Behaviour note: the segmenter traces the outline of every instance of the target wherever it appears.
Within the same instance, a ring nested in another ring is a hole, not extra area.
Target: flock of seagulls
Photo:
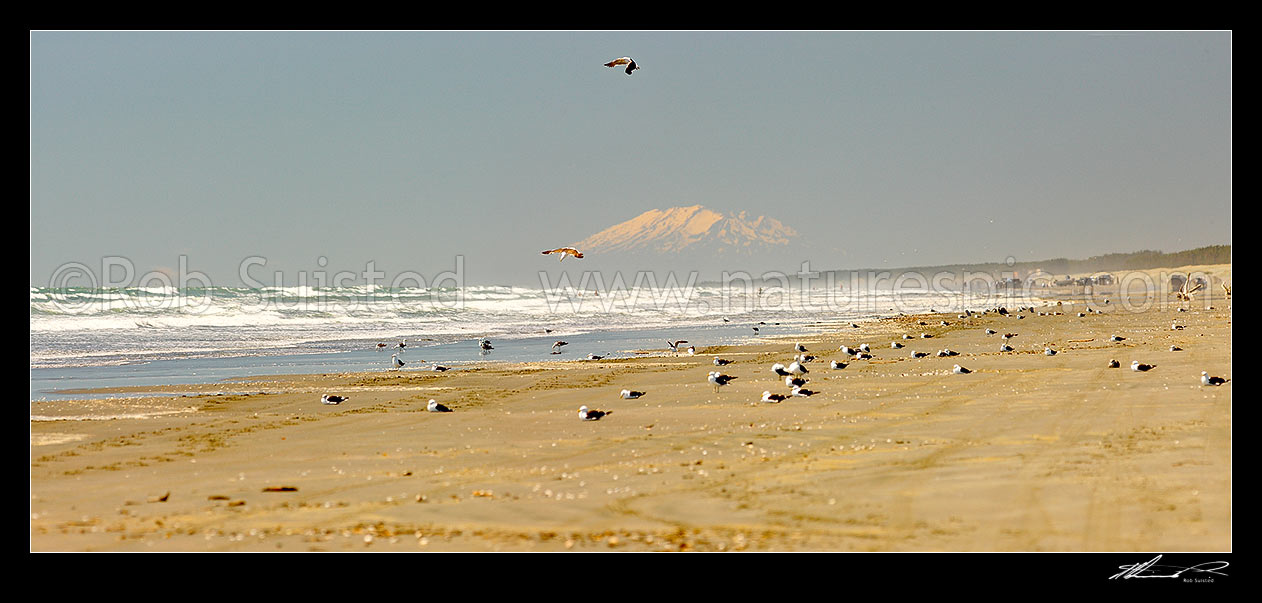
[[[794,397],[810,397],[819,392],[807,388],[810,371],[806,364],[816,359],[802,343],[796,343],[791,347],[795,355],[788,365],[778,362],[771,365],[770,372],[783,379],[788,395],[765,390],[758,401],[765,403],[780,403]],[[852,361],[871,359],[871,345],[863,343],[854,348],[843,344],[837,349]],[[708,371],[707,380],[717,394],[738,377],[718,371]],[[613,411],[594,410],[584,405],[579,408],[579,418],[584,421],[599,421]],[[1202,370],[1201,381],[1202,386],[1220,386],[1231,380],[1211,375]],[[405,340],[400,340],[396,346],[400,351],[392,354],[391,363],[395,369],[400,369],[407,363],[398,356],[407,345]],[[1133,372],[1147,372],[1156,369],[1157,365],[1133,360],[1130,367]],[[348,400],[347,396],[324,394],[321,398],[322,404],[337,405]],[[624,389],[619,393],[622,399],[633,400],[647,395],[644,391]],[[428,412],[452,412],[451,408],[431,399],[426,407]],[[1007,342],[1020,335],[1016,333],[1004,333],[1000,351],[1009,352],[1014,350]],[[681,344],[690,343],[686,340],[666,340],[670,352],[678,354]],[[967,375],[975,371],[956,363],[951,370],[952,374]],[[937,358],[959,356],[959,352],[944,347],[936,353]],[[831,360],[828,365],[834,370],[846,369],[849,363],[842,360]],[[559,340],[553,343],[551,354],[558,354],[568,342]],[[720,367],[732,364],[731,360],[716,357],[712,358],[714,365]],[[489,339],[481,339],[478,343],[483,351],[494,349]],[[1113,343],[1125,342],[1129,338],[1113,334],[1108,340]],[[1047,344],[1042,352],[1047,356],[1054,356],[1059,352]],[[911,351],[911,358],[923,358],[931,355],[926,352]],[[431,371],[447,371],[448,367],[433,364]],[[1119,368],[1120,364],[1115,358],[1108,362],[1109,368]],[[604,355],[588,354],[588,360],[603,360]],[[902,349],[904,345],[894,340],[890,349]],[[688,355],[696,355],[695,345],[686,349]],[[985,334],[994,336],[998,331],[987,328]],[[923,332],[919,338],[928,339],[933,336]],[[381,349],[387,345],[379,342],[376,348]],[[1179,347],[1171,346],[1171,351],[1180,351]],[[1181,329],[1177,322],[1171,328]],[[911,339],[910,335],[902,335],[906,339]],[[1190,289],[1191,294],[1197,289]]]
[[[788,366],[778,362],[772,365],[771,372],[784,379],[785,386],[791,388],[788,395],[764,391],[760,402],[778,403],[793,397],[808,397],[818,393],[804,388],[809,381],[806,375],[810,372],[806,364],[816,359],[801,342],[793,345],[794,359]],[[872,359],[871,346],[864,342],[855,349],[843,344],[838,349],[852,361]],[[1199,281],[1193,284],[1189,274],[1182,287],[1174,296],[1181,301],[1191,301],[1194,295],[1204,287],[1204,283]],[[706,378],[716,393],[738,377],[711,370]],[[629,76],[641,68],[631,57],[620,57],[603,64],[608,68],[625,66],[624,72]],[[542,255],[556,254],[561,262],[568,256],[581,260],[585,254],[574,247],[560,247],[542,251]],[[593,410],[584,405],[579,408],[580,420],[597,421],[613,412]],[[1201,377],[1202,386],[1219,386],[1230,380],[1219,377],[1213,377],[1203,370]],[[321,399],[323,404],[336,405],[350,398],[344,396],[325,394]],[[1004,333],[999,352],[1011,352],[1015,349],[1008,343],[1017,333]],[[1136,360],[1131,363],[1132,372],[1145,372],[1155,369],[1156,364],[1144,364]],[[450,408],[430,399],[427,408],[428,412],[452,412]],[[619,395],[624,399],[635,399],[644,396],[646,392],[623,389]],[[686,340],[668,341],[667,345],[672,353],[679,355],[679,346],[690,342]],[[397,370],[406,365],[397,352],[391,355],[392,366]],[[562,354],[561,350],[569,342],[557,340],[553,343],[551,354]],[[833,359],[828,366],[835,371],[845,369],[849,363]],[[489,339],[481,339],[479,345],[482,354],[494,349]],[[969,374],[973,371],[956,363],[952,369],[952,374]],[[936,353],[937,357],[959,356],[958,352],[945,348]],[[1000,306],[980,314],[993,312],[1005,316],[1015,316]],[[713,364],[719,367],[729,365],[732,361],[714,357]],[[1034,312],[1034,307],[1019,309],[1014,318],[1023,319],[1025,312]],[[910,357],[916,359],[930,356],[927,352],[911,351]],[[1050,346],[1044,346],[1045,356],[1055,356],[1059,352]],[[401,353],[407,346],[406,339],[401,339],[395,346]],[[1126,341],[1126,337],[1114,335],[1108,340],[1115,343]],[[588,354],[587,360],[602,360],[606,355]],[[689,346],[684,352],[690,356],[696,355],[696,346]],[[966,319],[979,313],[967,310],[959,318]],[[890,349],[903,349],[905,345],[893,340]],[[449,368],[435,364],[430,370],[441,372]],[[933,339],[933,334],[921,332],[919,339]],[[1115,359],[1109,362],[1109,368],[1118,368],[1121,364]],[[1171,330],[1183,330],[1183,326],[1176,322],[1171,325]],[[1038,316],[1063,314],[1060,312],[1038,312]],[[991,335],[998,334],[996,330],[987,328],[984,333]],[[1226,295],[1230,297],[1230,289],[1224,282],[1223,287]],[[379,342],[376,346],[379,351],[389,346]],[[952,324],[942,319],[938,325],[945,327]],[[910,334],[904,334],[902,340],[914,339]],[[760,333],[759,326],[752,326],[754,334]],[[1177,346],[1171,346],[1171,351],[1181,351]],[[860,328],[856,323],[850,323],[851,328]],[[1085,313],[1079,312],[1078,317],[1084,317]],[[1095,313],[1100,310],[1088,310]]]

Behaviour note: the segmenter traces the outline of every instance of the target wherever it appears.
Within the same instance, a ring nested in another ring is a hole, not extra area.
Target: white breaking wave
[[[537,335],[546,327],[560,333],[668,327],[690,322],[707,323],[728,320],[815,320],[844,317],[850,318],[960,306],[961,297],[927,292],[877,293],[858,298],[842,296],[838,291],[783,289],[759,295],[757,291],[701,286],[650,288],[622,288],[598,293],[563,287],[554,291],[504,286],[423,289],[364,286],[325,288],[301,286],[254,289],[214,287],[179,290],[162,287],[97,290],[30,288],[31,366],[65,366],[133,363],[167,353],[214,355],[248,353],[300,346],[322,352],[335,348],[302,344],[409,337],[409,341],[424,338],[445,341],[474,337],[523,337]]]

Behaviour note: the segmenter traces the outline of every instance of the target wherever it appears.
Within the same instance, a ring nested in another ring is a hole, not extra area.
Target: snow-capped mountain
[[[649,210],[636,217],[605,229],[574,245],[586,253],[601,254],[625,253],[681,254],[751,255],[786,247],[798,235],[795,230],[773,218],[765,216],[751,217],[743,211],[733,215],[727,215],[697,205],[688,207]]]

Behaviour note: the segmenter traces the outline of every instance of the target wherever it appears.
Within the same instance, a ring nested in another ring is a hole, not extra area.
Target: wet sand
[[[497,364],[443,373],[419,370],[272,377],[206,385],[204,395],[32,404],[30,549],[36,551],[1231,551],[1231,396],[1234,380],[1218,388],[1201,385],[1201,372],[1231,378],[1231,302],[1215,290],[1182,312],[1168,300],[1139,313],[1107,305],[1096,315],[1081,302],[1004,316],[992,313],[960,320],[955,313],[891,318],[800,341],[819,359],[807,364],[813,396],[773,404],[758,402],[763,391],[789,393],[769,366],[793,361],[792,340],[699,349],[696,356],[661,355],[617,360]],[[831,370],[839,345],[871,344],[874,357]],[[711,369],[738,377],[717,394],[705,378]],[[599,421],[579,421],[579,405],[612,412]],[[323,393],[350,396],[338,406],[320,404]],[[454,410],[450,413],[425,412],[431,397]],[[1003,333],[1015,333],[1012,352],[999,352]],[[622,388],[646,391],[641,399],[620,399]],[[1130,371],[1131,360],[1157,365],[1149,372]],[[931,355],[945,347],[961,354],[947,359]],[[951,374],[953,364],[966,366],[972,374]],[[716,368],[715,355],[733,362]],[[912,349],[932,354],[914,360]]]

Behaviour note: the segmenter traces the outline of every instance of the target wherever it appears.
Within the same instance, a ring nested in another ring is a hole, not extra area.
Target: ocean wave
[[[32,287],[30,293],[31,366],[70,366],[135,362],[164,355],[264,354],[297,346],[316,350],[333,349],[347,341],[391,340],[396,338],[523,337],[539,334],[545,327],[564,333],[663,327],[720,320],[809,320],[821,317],[855,317],[961,306],[960,297],[929,292],[872,293],[860,299],[822,290],[787,290],[768,296],[713,287],[669,289],[629,288],[600,293],[565,288],[557,292],[506,286],[479,286],[462,288],[388,288],[363,285],[333,288],[303,286],[259,288],[211,287],[171,288],[55,289]]]

